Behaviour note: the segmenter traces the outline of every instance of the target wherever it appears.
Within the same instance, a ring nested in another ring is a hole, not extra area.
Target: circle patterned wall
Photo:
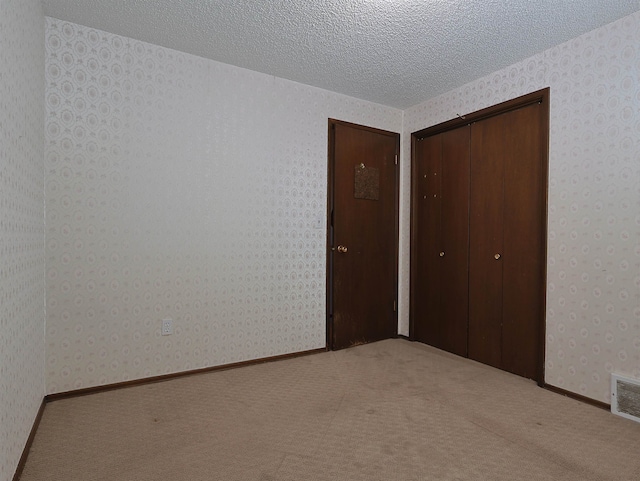
[[[399,111],[69,23],[48,18],[46,32],[46,148],[47,366],[48,392],[56,392],[325,347],[325,328],[327,120],[332,117],[399,131],[403,117]],[[161,337],[161,321],[166,317],[174,320],[174,335]]]
[[[18,2],[1,1],[0,6],[0,447],[0,480],[12,479],[44,395],[44,305],[45,287],[44,278],[45,264],[44,247],[43,114],[44,40],[42,7],[38,0],[22,0]]]

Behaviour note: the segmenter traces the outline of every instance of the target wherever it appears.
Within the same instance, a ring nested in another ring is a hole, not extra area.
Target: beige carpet
[[[176,379],[169,381],[48,403],[22,476],[21,481],[58,481],[263,480],[479,480],[640,481],[640,424],[537,387],[533,382],[425,346],[399,339],[380,342],[341,351],[316,354],[299,358]]]

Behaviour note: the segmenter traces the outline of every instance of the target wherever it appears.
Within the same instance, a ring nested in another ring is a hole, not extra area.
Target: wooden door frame
[[[545,181],[545,188],[541,208],[544,212],[541,233],[544,240],[543,247],[542,277],[541,290],[538,294],[541,304],[542,315],[538,325],[540,342],[539,351],[539,360],[537,370],[538,386],[545,386],[544,376],[546,333],[546,305],[547,271],[548,217],[548,176],[549,154],[549,109],[550,87],[543,89],[456,118],[412,133],[411,138],[411,196],[410,229],[410,339],[415,341],[415,321],[414,317],[417,294],[414,290],[416,284],[417,268],[415,264],[417,256],[417,210],[416,206],[418,201],[417,174],[417,165],[415,155],[415,144],[419,139],[450,130],[536,103],[540,103],[545,108],[540,143],[541,150],[546,156],[543,166],[543,174]]]
[[[375,128],[335,119],[328,118],[328,145],[327,204],[326,247],[326,350],[333,350],[333,320],[332,316],[333,306],[333,265],[332,261],[333,237],[333,222],[335,182],[335,130],[334,125],[343,125],[375,133],[396,137],[396,149],[394,207],[394,236],[395,240],[394,265],[394,297],[395,301],[394,320],[394,337],[397,337],[398,329],[398,305],[399,263],[399,184],[400,134],[395,132]]]

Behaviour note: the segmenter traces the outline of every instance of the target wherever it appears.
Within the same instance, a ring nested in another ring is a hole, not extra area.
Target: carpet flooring
[[[640,481],[640,424],[613,415],[608,412],[538,387],[534,382],[417,343],[396,339],[330,352],[204,374],[51,402],[47,405],[20,480],[25,481],[159,481],[167,480],[284,481],[463,480]]]

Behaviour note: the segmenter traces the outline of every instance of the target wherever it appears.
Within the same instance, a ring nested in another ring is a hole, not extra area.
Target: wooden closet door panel
[[[430,344],[464,355],[456,329],[460,326],[449,320],[457,319],[467,307],[467,357],[536,380],[541,384],[544,380],[544,325],[546,281],[546,206],[548,163],[548,88],[414,133],[414,148],[424,138],[421,148],[425,150],[429,138],[441,140],[442,168],[440,219],[440,245],[435,237],[429,238],[425,230],[421,237],[412,237],[412,313],[415,305],[414,280],[421,278],[427,269],[434,274],[427,284],[440,293],[439,300],[430,296],[429,304],[419,303],[425,317],[438,313],[438,328],[430,327]],[[450,160],[462,155],[463,148],[462,131],[468,129],[469,175],[466,179]],[[465,226],[458,223],[465,196],[465,181],[468,186],[467,258],[459,257],[462,240],[465,236]],[[426,244],[431,253],[434,247],[444,253],[439,264],[431,256],[429,263],[421,263],[421,272],[416,273],[414,267],[417,252],[423,253]],[[414,195],[412,202],[412,227],[416,222],[417,200]],[[417,322],[412,315],[412,336]],[[461,282],[467,282],[466,296]],[[436,229],[433,224],[420,229]],[[465,261],[468,273],[464,281]],[[437,150],[437,142],[431,146]]]
[[[505,121],[504,115],[499,115],[471,124],[471,167],[469,255],[469,358],[496,367],[501,367],[502,337],[502,276],[504,169],[503,149]]]
[[[468,125],[442,134],[441,217],[441,240],[440,253],[444,254],[441,258],[440,293],[440,311],[442,315],[440,326],[440,338],[442,348],[457,355],[467,356],[468,326],[468,313],[469,229],[470,133]]]
[[[543,131],[543,107],[539,104],[533,104],[505,114],[503,149],[505,156],[505,199],[504,221],[503,324],[502,368],[521,376],[538,380],[541,350],[540,325],[543,314],[546,220],[546,155],[543,151],[545,145]]]
[[[416,177],[416,191],[414,204],[417,208],[417,214],[414,219],[414,243],[415,269],[413,295],[414,336],[419,341],[439,347],[440,343],[439,325],[441,321],[439,284],[441,265],[441,261],[438,255],[441,239],[441,174],[442,144],[440,135],[418,140],[415,144]]]

